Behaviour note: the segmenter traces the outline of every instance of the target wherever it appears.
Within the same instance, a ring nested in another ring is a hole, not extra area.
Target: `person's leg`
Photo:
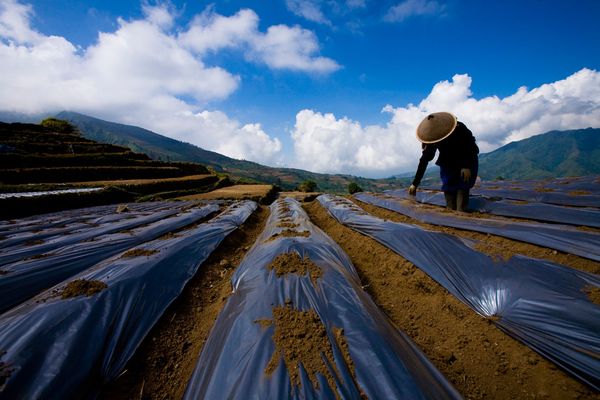
[[[456,210],[457,208],[457,192],[455,191],[444,191],[445,201],[446,199],[446,205],[447,209]]]
[[[469,190],[458,190],[456,194],[456,200],[457,210],[460,211],[466,212],[468,208],[469,200]]]

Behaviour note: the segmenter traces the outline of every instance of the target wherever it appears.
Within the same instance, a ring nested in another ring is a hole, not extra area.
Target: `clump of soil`
[[[350,257],[359,275],[363,286],[377,304],[387,315],[395,326],[406,333],[466,399],[507,398],[545,398],[552,399],[575,398],[593,398],[597,395],[593,390],[561,371],[558,367],[496,328],[492,318],[482,318],[408,261],[379,243],[336,222],[317,201],[304,206],[312,221],[338,243]],[[408,223],[419,224],[415,221],[395,213],[361,203],[362,207],[377,217]],[[471,239],[494,241],[495,237],[479,234]],[[428,224],[427,229],[444,230]],[[448,232],[456,234],[456,230]]]
[[[313,285],[316,285],[317,281],[322,275],[322,270],[313,261],[306,257],[302,258],[296,253],[294,251],[293,253],[281,254],[274,259],[272,263],[266,267],[270,270],[275,270],[277,276],[280,277],[287,274],[296,274],[302,276],[309,275]]]
[[[581,190],[575,190],[573,191],[568,192],[568,195],[575,196],[585,195],[589,195],[593,193],[591,191]]]
[[[291,305],[285,305],[272,308],[274,329],[273,340],[275,344],[275,350],[265,370],[265,375],[270,376],[275,371],[283,358],[292,385],[301,386],[299,367],[301,363],[314,386],[318,389],[319,384],[316,376],[317,372],[325,377],[330,387],[335,390],[337,386],[333,377],[323,359],[322,354],[338,375],[334,360],[332,348],[324,325],[314,310],[302,311],[294,309]]]
[[[600,305],[600,288],[593,286],[588,286],[583,289],[584,293],[585,292],[589,299],[591,301],[595,304]]]
[[[289,229],[285,229],[280,232],[273,235],[267,241],[271,241],[276,239],[280,237],[308,237],[310,236],[310,232],[306,231],[298,231]]]
[[[10,272],[4,270],[0,270],[0,275],[6,275]]]
[[[131,258],[143,256],[149,256],[155,254],[159,252],[158,250],[146,249],[133,249],[124,253],[120,258]]]
[[[25,243],[23,244],[26,246],[33,246],[40,245],[44,243],[44,241],[40,239],[36,240],[32,240]]]
[[[539,192],[554,192],[554,189],[550,188],[539,187],[534,189],[536,190],[534,191]]]
[[[11,375],[14,370],[14,368],[10,368],[10,366],[6,363],[2,361],[0,361],[0,391],[2,390],[3,386],[6,381]],[[0,351],[0,357],[4,356],[7,353],[4,351]]]
[[[506,262],[510,260],[512,256],[511,254],[505,251],[501,248],[486,242],[480,241],[473,245],[473,249],[486,254],[495,262]]]
[[[282,228],[287,228],[294,229],[298,227],[300,225],[290,222],[281,222],[276,225],[276,226]]]
[[[107,288],[107,284],[101,281],[95,280],[77,279],[68,283],[62,291],[61,298],[64,299],[75,297],[82,295],[89,297]]]
[[[165,234],[162,236],[157,239],[159,240],[166,240],[180,237],[180,235],[176,233],[172,232],[168,232],[170,233]]]
[[[118,205],[116,211],[118,213],[128,212],[129,210],[129,208],[127,204],[120,204],[122,205]]]
[[[46,258],[54,254],[52,253],[44,253],[40,254],[37,254],[29,257],[24,260],[34,260]]]

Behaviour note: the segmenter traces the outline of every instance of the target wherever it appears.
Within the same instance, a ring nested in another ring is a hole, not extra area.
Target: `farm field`
[[[3,298],[0,320],[0,398],[89,395],[105,398],[251,398],[498,398],[600,398],[600,244],[599,209],[600,182],[596,176],[551,181],[503,182],[478,185],[470,213],[448,212],[439,206],[439,193],[421,190],[414,201],[401,190],[341,197],[327,194],[303,202],[284,194],[269,206],[243,199],[268,193],[268,187],[232,187],[180,201],[166,201],[94,207],[0,222],[0,291],[11,295]]]

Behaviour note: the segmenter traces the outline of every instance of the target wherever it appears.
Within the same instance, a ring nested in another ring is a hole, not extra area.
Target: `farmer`
[[[422,153],[414,179],[408,190],[410,195],[415,195],[428,164],[434,157],[437,149],[440,153],[436,163],[440,168],[440,175],[446,202],[448,209],[466,211],[469,200],[469,191],[474,185],[478,171],[478,156],[479,150],[472,132],[450,112],[437,112],[429,115],[418,125],[416,132],[417,139],[422,143]]]

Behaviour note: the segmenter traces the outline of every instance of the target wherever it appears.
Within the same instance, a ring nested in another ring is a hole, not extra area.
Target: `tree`
[[[298,190],[304,192],[313,192],[316,190],[317,186],[316,182],[315,182],[311,180],[305,180],[299,185]]]
[[[74,134],[78,134],[78,130],[70,123],[67,121],[54,118],[47,118],[41,121],[40,125],[51,131],[59,133]]]
[[[352,194],[359,192],[362,192],[363,190],[357,183],[353,182],[351,182],[348,186],[348,191],[351,195]]]

